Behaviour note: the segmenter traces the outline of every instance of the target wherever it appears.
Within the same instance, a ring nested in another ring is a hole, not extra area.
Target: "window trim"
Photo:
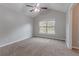
[[[55,35],[56,34],[55,30],[55,25],[48,26],[48,22],[50,21],[40,21],[39,24],[39,33],[42,34],[54,34]],[[42,33],[40,32],[40,28],[44,26],[40,26],[40,22],[46,22],[46,27],[45,25],[46,29],[46,33]],[[55,33],[48,33],[48,27],[50,27],[54,28],[54,31]],[[55,21],[54,20],[54,22],[55,22]]]

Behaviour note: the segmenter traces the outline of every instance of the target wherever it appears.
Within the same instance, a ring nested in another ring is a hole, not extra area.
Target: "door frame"
[[[73,8],[77,5],[77,3],[74,3],[70,4],[70,5],[67,12],[67,19],[65,19],[69,21],[67,21],[68,23],[68,25],[66,27],[66,42],[67,48],[72,49],[73,48],[72,43],[72,14],[73,16],[72,12]],[[68,29],[67,30],[67,28],[68,28]],[[67,34],[67,32],[68,32],[68,33]]]

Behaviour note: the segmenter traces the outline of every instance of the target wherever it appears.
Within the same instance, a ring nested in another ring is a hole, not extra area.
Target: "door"
[[[72,47],[79,47],[79,4],[75,5],[72,11]]]

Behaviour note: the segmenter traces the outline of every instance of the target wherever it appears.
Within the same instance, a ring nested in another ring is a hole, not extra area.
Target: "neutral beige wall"
[[[10,8],[8,8],[4,6],[0,5],[0,46],[3,45],[9,44],[9,43],[18,41],[19,40],[20,40],[32,37],[32,19],[21,13],[14,10]]]
[[[37,16],[34,20],[34,24],[33,22],[34,26],[34,30],[33,28],[34,31],[33,32],[34,36],[38,36],[42,37],[53,38],[64,40],[67,38],[65,38],[66,36],[66,17],[65,13],[54,10],[46,10],[48,11],[44,11]],[[51,34],[53,35],[47,34],[40,34],[39,31],[39,22],[45,20],[54,20],[55,18],[56,23],[55,30],[56,34],[55,35]]]

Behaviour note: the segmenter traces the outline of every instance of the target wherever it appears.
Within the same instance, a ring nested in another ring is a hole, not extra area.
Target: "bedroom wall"
[[[67,10],[66,15],[66,46],[70,49],[72,49],[72,6],[75,4],[71,3],[70,3]]]
[[[54,10],[46,10],[48,11],[44,10],[46,11],[42,11],[37,17],[32,20],[34,20],[33,23],[34,26],[33,33],[34,36],[38,36],[43,37],[52,38],[64,40],[67,38],[65,38],[66,36],[66,17],[65,13]],[[55,18],[56,23],[55,30],[56,34],[55,35],[51,34],[53,35],[47,34],[40,34],[39,31],[39,25],[38,25],[40,21],[47,20],[54,20]]]
[[[3,46],[10,43],[18,41],[32,37],[32,19],[30,17],[26,16],[25,15],[21,13],[11,9],[4,6],[0,5],[0,46]]]

